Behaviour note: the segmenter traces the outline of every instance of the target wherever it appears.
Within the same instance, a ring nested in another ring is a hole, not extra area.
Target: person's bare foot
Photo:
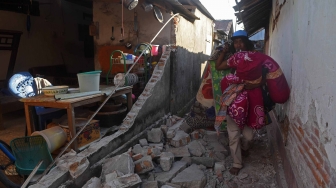
[[[249,150],[241,150],[241,153],[243,157],[248,157],[249,155]]]
[[[233,175],[238,175],[238,174],[241,169],[239,168],[233,167],[228,171]]]

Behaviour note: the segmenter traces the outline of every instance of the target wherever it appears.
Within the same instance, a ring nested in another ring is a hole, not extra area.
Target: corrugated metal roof
[[[195,14],[191,12],[186,8],[177,0],[165,0],[170,3],[177,12],[183,14],[183,15],[193,19],[195,19],[199,20],[200,18],[195,15]]]
[[[174,10],[174,13],[179,13],[187,19],[191,21],[194,21],[195,19],[199,20],[200,18],[195,15],[195,14],[191,12],[186,8],[177,0],[149,0],[146,2],[153,3],[159,3],[163,4],[168,3],[171,5],[172,9],[173,12]]]
[[[264,27],[269,23],[270,14],[272,6],[272,1],[270,0],[241,0],[237,5],[233,7],[238,12],[234,14],[238,17],[237,22],[238,24],[242,23],[244,24],[244,28],[250,36],[251,35],[252,35]]]
[[[191,5],[196,6],[199,11],[200,9],[200,13],[201,11],[204,15],[213,20],[215,20],[209,12],[203,5],[199,0],[177,0],[184,5]]]
[[[215,20],[215,30],[222,30],[228,35],[230,31],[231,27],[233,23],[233,21],[231,20]]]

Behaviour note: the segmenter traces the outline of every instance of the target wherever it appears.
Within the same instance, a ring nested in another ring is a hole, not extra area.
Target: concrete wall
[[[24,14],[0,10],[0,29],[22,31],[23,33],[20,42],[14,72],[21,71],[26,71],[31,67],[61,64],[65,63],[69,72],[76,73],[80,70],[88,70],[93,69],[93,59],[85,58],[84,53],[84,42],[78,40],[78,24],[85,24],[89,25],[91,21],[83,19],[83,13],[93,14],[91,10],[67,2],[63,0],[49,1],[51,0],[40,0],[40,16],[31,16],[31,30],[29,34],[26,29],[26,22],[27,16]],[[0,51],[0,59],[4,60],[0,62],[6,71],[7,69],[10,52],[7,51]],[[1,69],[0,74],[0,79],[4,79],[7,73],[8,72]],[[42,4],[44,3],[51,3],[49,4]]]
[[[149,43],[161,28],[164,25],[155,19],[153,11],[145,12],[141,6],[142,1],[139,1],[139,4],[131,11],[123,7],[123,10],[124,42],[122,43],[118,42],[121,38],[122,14],[121,3],[116,3],[110,2],[107,0],[105,1],[93,1],[93,16],[94,22],[99,22],[99,38],[95,37],[94,39],[95,45],[96,50],[98,46],[111,45],[124,45],[127,41],[131,41],[133,48],[138,44],[145,42]],[[171,43],[170,38],[171,32],[169,25],[169,23],[152,43],[162,45]],[[134,30],[134,14],[135,10],[137,12],[137,16],[138,26],[139,31],[138,40]],[[170,18],[170,14],[161,9],[164,19],[164,23]],[[95,58],[95,68],[100,70],[100,65],[97,56]],[[110,39],[112,35],[112,25],[114,28],[114,34],[115,40],[113,41]],[[130,31],[130,38],[128,36]]]
[[[182,108],[195,97],[200,85],[202,73],[205,67],[205,62],[211,53],[212,43],[213,21],[205,16],[198,10],[196,8],[195,15],[201,19],[192,23],[180,16],[175,31],[174,41],[175,39],[177,48],[173,54],[172,61],[172,72],[171,77],[172,81],[171,108],[171,113],[182,113],[184,116],[184,112],[190,110]]]
[[[273,7],[269,30],[269,39],[267,44],[268,48],[267,53],[272,57],[280,64],[291,87],[291,96],[288,102],[283,105],[278,105],[276,112],[278,119],[281,123],[282,136],[286,146],[288,156],[292,162],[291,164],[299,187],[336,187],[336,181],[335,170],[336,166],[336,150],[335,146],[336,142],[336,128],[335,107],[336,84],[334,81],[336,77],[335,64],[336,54],[334,51],[336,44],[333,39],[333,35],[336,31],[336,27],[333,23],[336,13],[333,8],[336,7],[336,1],[330,0],[323,1],[305,0],[273,0]]]
[[[172,67],[171,72],[172,85],[166,85],[166,87],[171,87],[171,101],[170,108],[172,113],[177,113],[191,101],[195,96],[200,84],[200,79],[205,65],[205,61],[211,53],[212,47],[212,33],[213,31],[212,20],[203,15],[200,11],[196,9],[194,14],[201,19],[192,23],[181,16],[175,20],[179,23],[174,27],[173,21],[164,28],[152,44],[175,44],[178,48],[172,53],[171,64]],[[121,37],[120,30],[122,24],[121,19],[121,4],[105,1],[93,1],[93,8],[94,21],[99,23],[99,38],[95,37],[95,50],[102,46],[119,45],[125,44],[118,41]],[[141,6],[141,2],[134,10],[130,11],[124,8],[123,10],[125,41],[127,41],[129,30],[131,34],[130,40],[134,47],[137,43],[137,38],[133,31],[134,25],[134,11],[137,11],[138,19],[139,37],[138,39],[139,43],[144,42],[150,42],[163,25],[157,21],[152,12],[145,12]],[[95,65],[95,69],[100,69],[100,63],[98,59],[96,50]],[[164,23],[170,18],[171,14],[163,11]],[[114,35],[116,38],[113,42],[110,38],[112,34],[110,29],[114,25]],[[187,106],[185,110],[189,110]]]

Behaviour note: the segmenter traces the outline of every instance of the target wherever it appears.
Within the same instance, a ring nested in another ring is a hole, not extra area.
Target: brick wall
[[[290,161],[293,171],[293,175],[298,183],[298,187],[336,187],[335,169],[335,147],[336,143],[335,134],[335,106],[333,102],[333,98],[336,94],[335,83],[328,81],[336,76],[335,70],[329,68],[334,66],[335,54],[330,54],[329,50],[335,47],[335,43],[329,43],[325,45],[328,40],[328,36],[321,34],[326,29],[336,31],[336,25],[329,25],[336,13],[330,3],[331,1],[298,0],[272,0],[272,10],[269,25],[266,29],[266,54],[270,55],[274,60],[278,62],[284,73],[291,89],[291,95],[289,100],[283,105],[278,107],[276,116],[281,120],[285,116],[289,117],[288,129],[281,134],[287,144],[280,143],[286,150],[286,156],[284,160]],[[315,63],[320,61],[321,57],[325,57],[317,69]],[[316,50],[315,46],[322,46],[319,53],[314,53]],[[319,13],[322,12],[329,15],[328,17]],[[336,1],[332,1],[334,5],[336,5]],[[281,128],[281,124],[277,128]],[[290,184],[288,186],[292,188]]]
[[[288,135],[287,148],[293,161],[293,165],[297,172],[305,187],[336,187],[335,171],[330,168],[330,163],[325,150],[324,145],[320,141],[320,132],[317,126],[304,124],[298,121],[290,124],[289,129]]]

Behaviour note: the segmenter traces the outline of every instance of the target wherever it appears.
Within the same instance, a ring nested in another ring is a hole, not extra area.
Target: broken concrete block
[[[219,152],[223,152],[227,151],[225,147],[223,146],[225,145],[223,145],[217,141],[213,142],[208,142],[208,146],[212,147],[214,151]]]
[[[154,181],[155,179],[154,175],[155,177],[155,173],[151,173],[153,172],[149,173],[149,176],[147,180],[150,181]]]
[[[84,158],[80,161],[76,162],[71,165],[70,166],[69,171],[71,176],[75,179],[83,173],[89,168],[90,164],[89,160],[86,158]]]
[[[187,188],[203,188],[206,184],[206,177],[203,171],[198,168],[198,165],[194,164],[192,165],[176,175],[176,177],[172,179],[171,183],[177,184]]]
[[[104,188],[122,188],[137,187],[142,182],[139,176],[140,175],[134,174],[126,174],[126,175],[119,177],[109,182],[106,182],[104,186]]]
[[[190,126],[188,125],[186,121],[182,121],[184,122],[180,125],[180,130],[182,130],[187,133],[190,133],[192,130]]]
[[[147,182],[142,182],[142,187],[145,188],[159,188],[158,183],[157,181],[145,181]]]
[[[207,142],[215,142],[219,143],[223,145],[228,145],[228,138],[227,133],[222,132],[221,131],[219,136],[218,137],[216,131],[204,131],[204,133],[203,139]],[[203,133],[200,131],[202,130],[199,130],[202,135]]]
[[[148,145],[152,148],[156,148],[160,149],[161,152],[163,149],[163,143],[151,143]]]
[[[191,142],[187,145],[187,146],[189,150],[190,153],[194,156],[200,157],[201,156],[205,153],[205,149],[203,145],[201,144],[196,140],[195,140]]]
[[[176,131],[176,133],[175,137],[170,140],[170,145],[171,145],[175,147],[179,147],[187,145],[190,141],[190,136],[186,133],[183,131]]]
[[[213,167],[215,162],[213,158],[207,157],[191,157],[192,164],[193,163],[194,163],[198,165],[202,164],[203,165],[207,167]]]
[[[142,148],[140,144],[135,144],[137,145],[134,145],[132,150],[133,154],[138,154],[142,152],[143,148],[143,146]]]
[[[135,155],[134,156],[133,154],[132,159],[134,162],[142,158],[144,156],[140,153]]]
[[[107,158],[109,159],[104,160],[102,167],[102,173],[103,183],[105,180],[105,176],[115,171],[119,171],[124,174],[130,174],[134,173],[134,163],[132,159],[128,154],[124,153],[124,154],[119,155],[112,158]]]
[[[183,188],[179,185],[178,185],[171,183],[167,183],[160,188]]]
[[[77,153],[73,150],[71,150],[71,151],[60,157],[56,162],[56,166],[58,166],[61,170],[65,170],[65,171],[69,170],[71,175],[74,177],[76,177],[82,173],[86,168],[88,163],[89,163],[86,158],[81,156],[77,156]],[[79,166],[82,165],[81,167]]]
[[[176,130],[172,129],[169,129],[167,132],[167,136],[165,136],[169,139],[170,139],[174,138],[176,134]]]
[[[161,150],[158,148],[151,148],[151,154],[150,154],[152,158],[152,159],[160,157],[161,153]]]
[[[180,128],[184,121],[177,121],[179,122],[173,121],[172,124],[172,126],[168,128],[170,129],[168,131],[172,129],[177,130],[175,131],[182,130]]]
[[[178,162],[174,162],[171,169],[167,172],[165,172],[157,173],[155,179],[156,180],[162,183],[165,183],[170,182],[173,177],[175,177],[175,175],[185,169],[187,165],[187,163],[183,161],[176,161]]]
[[[56,168],[52,168],[49,173],[42,177],[42,179],[36,184],[29,187],[33,187],[42,188],[57,187],[54,185],[60,185],[65,182],[69,179],[69,174],[68,170],[63,170],[58,167],[54,167]]]
[[[163,137],[163,135],[161,129],[162,128],[152,128],[149,132],[148,130],[147,137],[148,141],[154,143],[160,143]]]
[[[207,150],[213,150],[214,148],[214,147],[210,145],[211,146],[207,146],[205,147],[206,149]]]
[[[225,162],[223,161],[221,162],[216,162],[214,168],[214,170],[215,172],[220,171],[224,171],[225,169]]]
[[[63,156],[57,160],[56,165],[62,170],[69,170],[70,174],[73,178],[76,178],[82,174],[89,166],[89,162],[87,159],[87,158],[82,157],[78,157],[71,152],[68,155],[68,153]]]
[[[143,174],[154,169],[154,164],[153,164],[151,156],[147,156],[143,157],[143,158],[139,160],[134,163],[135,165],[135,172],[139,174]]]
[[[153,157],[151,158],[159,157],[160,153],[161,155],[161,150],[158,148],[157,148],[153,147],[155,148],[149,147],[145,149],[143,149],[142,153],[144,156],[149,155]]]
[[[99,179],[100,178],[94,177],[92,178],[88,181],[87,182],[83,187],[84,188],[100,188],[102,187],[101,182],[101,180]]]
[[[124,175],[124,174],[118,171],[115,171],[106,175],[105,176],[105,181],[108,182],[109,182],[117,178],[118,177],[120,177]]]
[[[152,148],[148,146],[149,147],[144,148],[142,152],[143,156],[150,155],[152,154]]]
[[[199,131],[195,130],[197,131],[192,131],[194,132],[190,133],[191,137],[193,140],[197,140],[200,139],[200,135]]]
[[[199,141],[199,144],[200,142],[203,146],[207,146],[207,142],[206,142],[202,139],[197,140]]]
[[[173,162],[174,162],[174,154],[170,152],[163,152],[160,157],[160,164],[163,171],[169,171],[171,167]]]
[[[147,139],[141,139],[140,138],[139,143],[142,147],[144,146],[148,146],[148,144]]]
[[[226,156],[223,152],[214,152],[214,156],[212,158],[217,162],[219,162],[225,160]]]
[[[187,162],[188,167],[190,164],[191,166],[192,161],[191,163],[191,157],[184,157],[180,160],[183,161]]]
[[[197,167],[199,167],[199,169],[203,170],[203,171],[207,169],[207,167],[201,164]]]
[[[167,149],[167,152],[169,152],[173,153],[175,157],[189,157],[190,155],[189,151],[187,146],[183,146],[185,147],[171,148]]]

